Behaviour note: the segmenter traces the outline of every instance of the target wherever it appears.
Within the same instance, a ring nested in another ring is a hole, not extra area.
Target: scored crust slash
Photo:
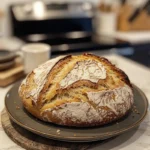
[[[133,94],[132,87],[128,78],[126,74],[121,70],[117,68],[112,64],[105,58],[86,53],[86,54],[75,56],[70,55],[58,57],[54,59],[52,59],[41,65],[32,71],[21,84],[19,90],[19,96],[21,97],[24,107],[33,115],[40,119],[45,121],[50,122],[61,125],[81,127],[97,126],[109,123],[122,117],[126,115],[131,108],[133,104]]]

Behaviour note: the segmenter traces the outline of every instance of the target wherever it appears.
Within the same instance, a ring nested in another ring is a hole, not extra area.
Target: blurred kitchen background
[[[67,0],[69,1],[57,0],[53,1],[49,0],[42,1],[28,0],[4,0],[0,2],[0,50],[5,50],[18,51],[24,43],[31,43],[40,42],[50,44],[52,48],[52,57],[56,55],[71,53],[76,52],[83,52],[87,51],[91,52],[96,50],[99,51],[110,51],[126,57],[136,61],[150,68],[150,0],[93,0],[89,1],[83,0]]]

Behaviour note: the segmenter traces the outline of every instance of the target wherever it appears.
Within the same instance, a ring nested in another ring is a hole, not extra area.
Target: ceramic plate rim
[[[126,128],[122,129],[119,129],[115,131],[105,133],[104,135],[104,133],[97,136],[81,136],[83,137],[79,136],[80,137],[76,136],[70,136],[64,137],[58,134],[59,135],[48,134],[50,133],[44,133],[27,126],[28,125],[25,125],[20,122],[14,118],[7,108],[6,103],[7,95],[14,87],[18,85],[17,83],[12,87],[10,88],[12,89],[8,89],[10,90],[6,93],[5,100],[5,107],[7,112],[9,116],[15,123],[24,128],[27,129],[27,130],[44,137],[46,137],[50,139],[54,139],[62,141],[75,142],[84,142],[95,141],[103,139],[107,139],[108,135],[109,137],[113,137],[115,136],[123,133],[132,129],[136,127],[143,121],[147,114],[148,110],[148,100],[146,96],[145,95],[142,90],[139,89],[136,85],[132,84],[134,89],[138,90],[139,93],[144,97],[145,109],[143,114],[138,121],[137,121],[130,126]],[[61,129],[61,126],[60,127]]]

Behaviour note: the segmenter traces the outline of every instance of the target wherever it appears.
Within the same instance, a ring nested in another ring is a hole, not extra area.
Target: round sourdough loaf
[[[124,72],[117,68],[112,64],[105,58],[96,56],[92,54],[82,54],[84,55],[73,56],[71,55],[58,57],[50,60],[40,66],[32,71],[21,84],[19,90],[19,94],[22,100],[24,107],[33,115],[42,120],[50,122],[61,125],[81,127],[102,125],[108,123],[109,123],[122,117],[131,109],[133,102],[133,94],[132,87],[129,80],[127,76]]]

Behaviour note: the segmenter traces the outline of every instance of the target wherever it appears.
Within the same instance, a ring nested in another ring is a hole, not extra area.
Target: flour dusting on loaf
[[[89,100],[90,101],[91,101],[98,107],[105,106],[110,109],[117,115],[120,113],[123,114],[125,114],[127,109],[130,109],[130,107],[133,103],[133,95],[132,91],[129,86],[125,85],[127,86],[117,88],[112,90],[101,91],[97,92],[87,92],[87,93]],[[122,109],[118,109],[120,104],[121,106],[122,104]]]
[[[69,85],[70,85],[75,82],[79,80],[90,80],[92,82],[96,83],[101,79],[105,79],[106,77],[106,71],[103,65],[102,64],[97,62],[93,60],[83,60],[85,61],[80,61],[76,63],[76,64],[72,70],[70,72],[60,83],[61,88],[65,88]]]
[[[46,78],[51,69],[53,68],[58,61],[64,57],[65,56],[61,56],[59,57],[58,57],[48,61],[45,63],[41,65],[37,68],[36,67],[33,71],[34,75],[34,82],[36,83],[36,87],[28,93],[27,92],[26,98],[30,97],[31,95],[35,103],[37,101],[39,94],[43,87],[45,83],[47,78]],[[26,79],[24,79],[22,83],[22,84],[26,84]]]
[[[49,112],[53,115],[52,116],[58,117],[56,118],[62,119],[63,123],[65,123],[69,120],[74,123],[77,122],[86,122],[90,123],[94,121],[102,120],[102,117],[100,117],[98,112],[90,105],[88,104],[90,103],[82,102],[71,102],[73,103],[68,103],[64,104],[57,108],[49,109],[45,110],[42,115],[45,119],[50,121],[51,123],[51,121],[47,115],[48,111]]]
[[[120,87],[113,90],[104,91],[96,92],[88,92],[87,94],[90,102],[91,100],[95,105],[96,109],[93,108],[89,103],[85,102],[77,102],[67,103],[55,108],[51,109],[46,109],[43,114],[44,114],[43,117],[47,120],[49,119],[46,112],[50,111],[52,115],[63,120],[64,123],[66,123],[68,119],[75,123],[76,122],[82,122],[86,123],[86,122],[90,123],[93,122],[104,121],[102,120],[107,118],[103,116],[107,116],[108,119],[111,119],[109,115],[109,114],[113,114],[117,115],[120,114],[124,115],[125,114],[127,109],[129,110],[131,105],[133,104],[133,95],[132,90],[127,86],[123,86],[125,87]],[[108,111],[104,111],[100,108],[102,107],[107,107]],[[121,110],[120,108],[121,106]]]
[[[19,90],[19,94],[23,102],[25,108],[33,115],[42,120],[50,122],[61,125],[81,127],[90,126],[94,126],[106,124],[125,116],[129,111],[134,103],[134,99],[133,95],[132,86],[126,74],[121,70],[117,68],[106,59],[105,58],[86,53],[82,55],[72,56],[73,55],[59,57],[52,59],[41,65],[32,71],[21,84]]]

